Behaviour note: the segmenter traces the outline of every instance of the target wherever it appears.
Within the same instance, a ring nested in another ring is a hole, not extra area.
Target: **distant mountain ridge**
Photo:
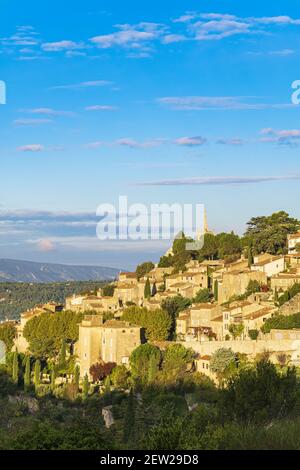
[[[91,280],[108,281],[115,279],[120,271],[114,268],[98,266],[90,266],[70,265],[46,263],[8,259],[0,259],[0,282],[25,282],[42,283],[55,282],[78,281],[87,281]]]

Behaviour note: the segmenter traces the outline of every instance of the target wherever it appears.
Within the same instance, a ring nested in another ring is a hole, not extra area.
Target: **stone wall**
[[[300,312],[300,293],[295,296],[289,301],[282,305],[279,309],[279,313],[283,315],[291,315]]]
[[[231,349],[235,352],[246,354],[253,357],[258,353],[271,352],[274,356],[280,352],[284,352],[291,355],[293,360],[300,358],[300,340],[259,340],[255,341],[251,340],[233,340],[231,341],[209,341],[201,342],[197,341],[181,342],[184,347],[193,349],[194,351],[202,356],[211,355],[221,348]]]

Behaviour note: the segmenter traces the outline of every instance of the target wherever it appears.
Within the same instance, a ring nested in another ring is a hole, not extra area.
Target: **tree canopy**
[[[247,224],[248,228],[245,234],[245,242],[247,245],[252,247],[253,253],[258,254],[264,252],[272,254],[283,254],[287,252],[287,235],[296,232],[300,227],[300,221],[289,216],[289,214],[284,211],[280,211],[269,216],[252,217]]]

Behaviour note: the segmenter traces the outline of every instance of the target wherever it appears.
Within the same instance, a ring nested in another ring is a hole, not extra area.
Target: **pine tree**
[[[76,386],[77,394],[79,390],[80,374],[80,370],[79,365],[76,365],[75,367],[74,382]]]
[[[85,374],[83,384],[83,400],[86,400],[88,398],[89,388],[89,381],[88,376],[89,375]]]
[[[41,365],[40,360],[36,360],[35,364],[34,373],[34,380],[35,390],[37,390],[37,389],[40,384],[41,369]]]
[[[149,299],[151,296],[151,287],[150,282],[148,277],[145,284],[144,293],[144,298]]]
[[[53,392],[55,388],[55,382],[56,376],[55,369],[52,369],[51,374],[51,391]]]
[[[215,280],[214,287],[214,298],[217,303],[218,300],[218,286],[219,288],[218,282],[219,281]]]
[[[30,356],[27,356],[26,359],[25,367],[24,382],[24,390],[27,391],[29,390],[31,383],[31,365]]]
[[[13,381],[16,385],[18,384],[19,374],[19,365],[18,356],[18,352],[14,352],[13,359],[12,375],[12,379]]]

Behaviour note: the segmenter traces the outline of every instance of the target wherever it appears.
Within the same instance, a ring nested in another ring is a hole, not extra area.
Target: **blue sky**
[[[100,242],[95,236],[96,208],[102,202],[117,203],[119,195],[127,195],[130,203],[205,203],[210,225],[215,231],[232,230],[242,234],[250,217],[284,209],[299,218],[299,146],[300,139],[299,106],[291,104],[292,82],[300,78],[299,64],[300,48],[300,8],[291,0],[273,3],[230,1],[170,1],[158,2],[116,1],[59,2],[55,0],[42,2],[1,0],[0,77],[7,85],[7,105],[0,105],[0,137],[1,174],[0,197],[0,256],[54,262],[104,265],[130,268],[143,259],[157,259],[168,243],[142,242],[138,243]]]

